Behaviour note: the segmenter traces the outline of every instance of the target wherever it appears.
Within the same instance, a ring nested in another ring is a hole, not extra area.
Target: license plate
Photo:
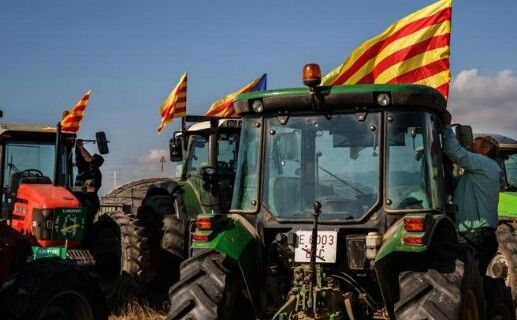
[[[337,241],[337,231],[318,231],[317,235],[318,239],[317,239],[316,262],[319,263],[336,263]],[[295,250],[295,262],[310,262],[311,245],[312,231],[296,231],[297,240]]]

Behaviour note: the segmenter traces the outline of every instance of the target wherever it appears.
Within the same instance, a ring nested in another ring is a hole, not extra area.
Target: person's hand
[[[443,125],[445,126],[449,126],[451,125],[452,117],[450,112],[446,110],[443,113]]]
[[[76,145],[78,146],[82,146],[83,144],[83,140],[81,139],[76,139]]]

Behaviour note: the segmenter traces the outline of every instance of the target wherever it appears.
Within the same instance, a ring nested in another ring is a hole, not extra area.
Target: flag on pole
[[[389,26],[380,34],[368,40],[356,48],[342,64],[327,75],[322,80],[322,84],[326,85],[387,83],[392,84],[398,83],[427,85],[436,89],[447,98],[450,78],[449,65],[452,0],[439,0],[439,1],[411,14]]]
[[[243,87],[212,103],[207,113],[208,116],[221,117],[236,117],[237,115],[233,107],[233,103],[238,95],[244,93],[256,91],[261,91],[266,90],[267,86],[267,74],[263,74],[261,77],[247,84]]]
[[[61,130],[66,131],[77,133],[79,131],[81,122],[91,94],[91,90],[88,90],[70,111],[64,113],[61,122]]]
[[[181,76],[179,81],[175,87],[164,101],[160,107],[159,112],[161,117],[161,121],[158,129],[158,133],[161,133],[162,129],[168,124],[175,118],[181,117],[186,115],[187,86],[187,71]]]

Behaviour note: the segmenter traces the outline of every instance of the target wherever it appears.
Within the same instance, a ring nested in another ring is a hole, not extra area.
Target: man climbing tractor
[[[485,274],[488,265],[496,253],[498,245],[496,234],[496,229],[498,225],[498,216],[497,211],[499,196],[501,169],[495,160],[497,153],[497,142],[489,137],[477,137],[474,141],[471,152],[462,147],[457,141],[451,127],[451,115],[447,110],[444,114],[444,122],[442,137],[444,152],[451,161],[463,169],[463,173],[457,182],[452,200],[458,207],[458,212],[456,216],[456,223],[461,234],[465,239],[476,248],[480,256],[480,274]]]

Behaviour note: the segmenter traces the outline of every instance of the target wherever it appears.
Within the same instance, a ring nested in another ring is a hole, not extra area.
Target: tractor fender
[[[222,253],[231,258],[239,268],[245,286],[254,308],[256,316],[261,313],[260,300],[260,284],[258,275],[260,270],[259,266],[261,262],[260,251],[260,243],[258,233],[255,227],[241,215],[232,214],[226,215],[217,215],[225,221],[219,223],[215,230],[211,232],[209,241],[205,242],[193,242],[191,246],[192,250],[214,250]]]
[[[458,244],[458,232],[454,223],[449,217],[444,214],[436,214],[424,213],[422,214],[410,214],[404,217],[424,217],[425,221],[425,231],[420,233],[409,232],[404,229],[404,223],[402,218],[390,227],[383,237],[383,243],[380,248],[376,257],[374,265],[381,291],[388,313],[393,316],[393,307],[395,299],[398,295],[398,275],[401,270],[410,265],[417,259],[421,259],[431,247],[436,248],[444,244]],[[403,243],[403,238],[410,235],[416,235],[423,236],[423,243],[420,245],[408,245]]]

